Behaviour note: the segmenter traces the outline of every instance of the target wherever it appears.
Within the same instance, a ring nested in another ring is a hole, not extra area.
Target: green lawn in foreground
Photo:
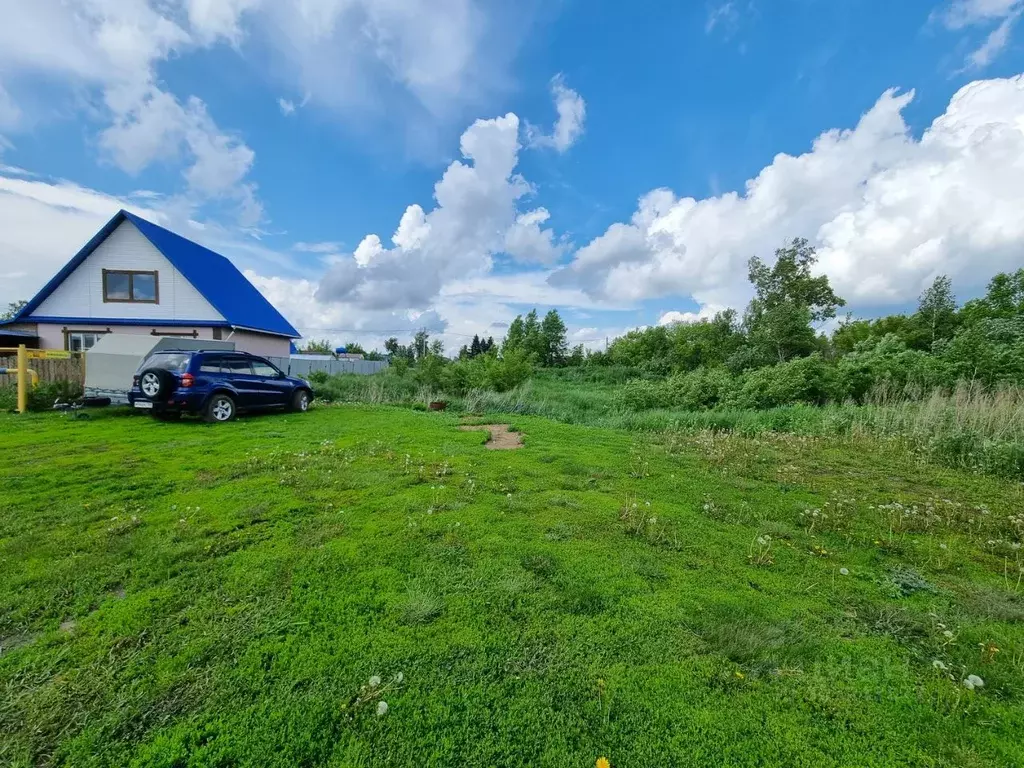
[[[515,452],[486,452],[480,432],[459,432],[453,416],[387,408],[344,406],[291,415],[245,418],[229,425],[166,424],[113,411],[80,421],[52,414],[0,419],[0,765],[591,766],[603,755],[615,766],[1020,766],[1024,761],[1024,588],[1019,579],[1024,506],[1020,486],[924,465],[881,444],[777,436],[664,438],[516,417],[527,447]],[[960,683],[970,673],[984,678],[985,687],[971,692]],[[371,675],[387,690],[365,690]]]

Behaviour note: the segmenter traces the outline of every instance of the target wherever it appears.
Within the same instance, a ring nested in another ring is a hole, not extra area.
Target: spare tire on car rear
[[[172,373],[162,368],[150,368],[142,372],[139,377],[139,388],[144,398],[151,400],[159,400],[167,396],[174,389],[174,378]]]

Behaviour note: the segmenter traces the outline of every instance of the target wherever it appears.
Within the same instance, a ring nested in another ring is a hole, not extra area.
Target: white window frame
[[[108,332],[103,331],[66,331],[66,345],[67,351],[81,353],[91,349],[100,338]],[[88,339],[88,345],[85,344]]]

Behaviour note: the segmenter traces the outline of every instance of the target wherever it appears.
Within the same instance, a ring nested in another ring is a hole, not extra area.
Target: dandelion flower
[[[963,685],[970,690],[973,690],[984,687],[984,680],[977,675],[971,674],[963,681]]]
[[[611,765],[608,759],[604,757],[601,757],[596,760],[595,768],[611,768]]]
[[[370,687],[377,688],[381,683],[381,679],[379,675],[374,675],[370,677],[369,682]]]
[[[849,575],[849,570],[844,567],[839,569],[840,576],[841,575],[845,576]]]
[[[947,671],[947,666],[941,660],[935,659],[932,663],[933,668],[940,671]]]
[[[404,681],[404,673],[402,672],[398,672],[395,678],[396,682],[401,683]]]
[[[952,631],[947,629],[942,632],[943,636],[948,639],[952,639],[954,635]]]
[[[376,709],[376,713],[378,717],[384,715],[389,711],[389,707],[386,701],[382,700],[378,702]]]

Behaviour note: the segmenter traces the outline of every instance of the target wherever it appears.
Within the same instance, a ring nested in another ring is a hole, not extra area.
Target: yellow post
[[[17,359],[18,364],[17,375],[17,407],[19,413],[24,414],[27,410],[28,401],[27,368],[27,350],[26,345],[22,344],[18,346]]]

